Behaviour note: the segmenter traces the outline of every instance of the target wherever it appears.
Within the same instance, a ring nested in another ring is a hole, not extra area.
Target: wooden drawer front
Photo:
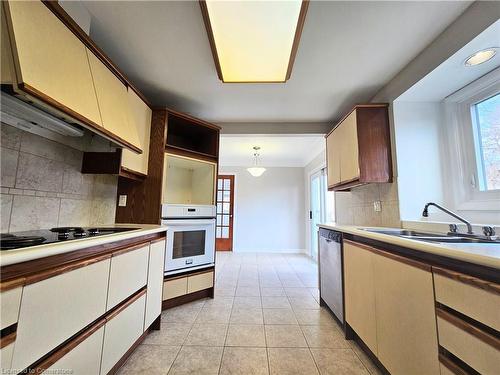
[[[500,331],[500,294],[490,291],[447,277],[438,273],[434,273],[435,293],[437,301],[480,322],[497,330]]]
[[[24,287],[19,317],[16,342],[13,359],[12,367],[21,369],[25,368],[75,334],[100,316],[104,314],[106,306],[107,287],[110,267],[110,258],[102,261],[64,273]]]
[[[104,343],[103,347],[101,368],[100,373],[106,375],[142,334],[143,330],[146,295],[144,294],[123,310],[117,315],[108,321],[105,326]]]
[[[52,365],[45,370],[47,374],[56,374],[60,369],[70,370],[72,375],[76,375],[99,374],[104,334],[104,326],[103,326],[82,342],[72,349],[66,354]]]
[[[147,296],[145,322],[145,329],[149,327],[157,317],[161,314],[162,304],[162,295],[163,283],[164,267],[165,245],[165,239],[151,244],[149,254],[148,282],[147,283]]]
[[[136,250],[130,251],[120,255],[111,257],[111,267],[109,285],[109,291],[107,305],[107,310],[111,309],[141,288],[147,284],[148,261],[149,255],[149,244]]]
[[[173,280],[165,281],[163,287],[163,300],[166,300],[187,294],[187,286],[188,282],[187,277],[183,278],[175,279]]]
[[[191,293],[202,290],[210,288],[213,286],[213,272],[209,272],[205,273],[187,277],[188,278],[187,289],[187,293]]]
[[[18,288],[11,289],[1,293],[0,300],[1,298],[1,311],[0,315],[1,323],[1,330],[11,325],[16,323],[18,320],[19,311],[21,300],[22,291],[23,287],[16,287]]]
[[[12,365],[12,360],[15,342],[11,342],[11,343],[1,348],[0,353],[0,369],[2,370],[2,374],[5,373],[7,374],[11,372],[7,371],[12,368],[11,363]]]
[[[484,341],[444,319],[438,316],[437,322],[438,322],[439,341],[440,345],[477,371],[482,374],[498,374],[498,369],[500,369],[500,351]]]
[[[79,40],[41,1],[12,1],[8,3],[11,25],[14,36],[14,54],[18,53],[16,57],[18,81],[26,84],[39,91],[42,95],[47,96],[96,124],[101,125],[101,120],[85,46]]]

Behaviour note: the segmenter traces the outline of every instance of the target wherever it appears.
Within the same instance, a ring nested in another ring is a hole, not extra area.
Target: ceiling
[[[309,7],[301,40],[290,80],[284,84],[248,84],[222,83],[218,80],[198,1],[95,1],[85,1],[84,5],[92,15],[91,36],[96,42],[155,105],[164,105],[215,122],[307,122],[330,121],[337,119],[355,103],[367,101],[437,36],[471,4],[466,1],[350,1],[312,1]]]
[[[266,167],[303,167],[315,158],[325,147],[325,140],[323,136],[221,136],[219,161],[221,166],[251,166],[253,160],[254,146],[261,146],[259,164]]]
[[[470,67],[466,67],[464,63],[467,58],[476,52],[491,47],[500,47],[500,20],[498,20],[427,75],[399,97],[397,100],[403,101],[420,102],[426,102],[441,101],[449,95],[498,67],[500,67],[500,48],[492,59],[482,64]]]

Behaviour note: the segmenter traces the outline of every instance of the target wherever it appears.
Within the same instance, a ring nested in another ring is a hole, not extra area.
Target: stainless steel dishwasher
[[[342,324],[344,323],[343,298],[342,255],[342,233],[322,228],[319,228],[319,254],[320,276],[320,297],[327,305]]]

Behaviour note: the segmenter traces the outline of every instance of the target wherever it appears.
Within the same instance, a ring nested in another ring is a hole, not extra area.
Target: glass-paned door
[[[313,259],[317,260],[318,248],[318,229],[317,225],[325,222],[326,214],[326,193],[327,189],[326,180],[326,174],[324,169],[323,169],[311,175],[310,180],[310,222],[311,244],[311,255]]]
[[[234,175],[219,175],[217,183],[217,209],[216,232],[216,251],[232,251],[233,247],[233,230],[234,198]]]

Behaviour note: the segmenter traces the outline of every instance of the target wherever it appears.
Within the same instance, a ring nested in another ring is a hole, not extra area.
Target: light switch
[[[381,212],[381,201],[375,201],[373,203],[375,213],[376,212]]]
[[[118,206],[121,207],[125,207],[126,205],[127,199],[127,195],[119,195],[119,199]]]

